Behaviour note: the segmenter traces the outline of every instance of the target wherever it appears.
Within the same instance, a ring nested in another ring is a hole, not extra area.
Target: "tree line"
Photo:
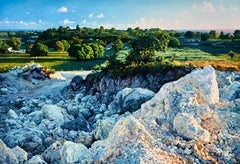
[[[53,49],[58,52],[68,52],[69,56],[74,57],[77,59],[90,59],[97,58],[103,56],[104,52],[104,47],[109,46],[111,47],[117,52],[123,48],[124,44],[129,44],[133,50],[131,52],[132,56],[128,57],[129,61],[135,61],[138,63],[147,62],[154,55],[157,50],[165,51],[169,47],[179,47],[180,43],[179,38],[183,37],[187,39],[195,38],[199,38],[203,41],[210,39],[240,39],[240,30],[235,30],[233,35],[223,33],[217,34],[215,30],[211,30],[209,33],[205,33],[189,31],[184,32],[168,31],[164,31],[160,29],[156,28],[148,29],[141,29],[138,27],[134,29],[130,28],[126,30],[118,30],[114,28],[106,29],[102,26],[96,29],[83,27],[83,29],[77,25],[75,29],[70,29],[69,27],[65,27],[61,26],[57,28],[51,28],[41,32],[38,32],[38,36],[34,43],[28,42],[26,40],[26,52],[33,56],[43,56],[48,54],[49,48]],[[19,50],[21,46],[21,40],[14,36],[7,42],[0,41],[0,53],[5,53],[8,47],[12,47],[15,50]],[[21,36],[28,37],[21,33]]]

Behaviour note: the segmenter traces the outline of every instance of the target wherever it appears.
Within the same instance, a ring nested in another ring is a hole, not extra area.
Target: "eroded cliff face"
[[[240,111],[240,73],[234,72],[217,72],[209,66],[202,69],[197,69],[185,76],[187,70],[173,70],[163,75],[151,75],[120,78],[111,78],[106,76],[99,80],[95,79],[89,93],[86,88],[86,79],[77,76],[71,81],[66,81],[60,76],[56,79],[38,79],[33,81],[24,79],[21,74],[4,74],[0,76],[1,84],[1,102],[0,143],[3,157],[0,159],[0,163],[7,163],[12,160],[16,163],[107,163],[225,163],[240,163],[240,125],[239,121]],[[19,79],[25,81],[20,83]]]

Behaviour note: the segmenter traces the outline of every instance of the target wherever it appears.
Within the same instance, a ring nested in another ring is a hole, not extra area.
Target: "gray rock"
[[[51,121],[56,121],[60,123],[60,124],[64,124],[64,117],[63,112],[62,114],[63,109],[55,105],[45,105],[42,107],[43,117],[43,118],[47,119]]]
[[[61,148],[60,152],[61,158],[61,162],[64,163],[84,163],[89,164],[93,163],[93,158],[91,153],[83,144],[79,143],[77,144],[70,141],[65,141],[62,148]]]
[[[23,164],[26,160],[27,162],[28,157],[28,153],[18,146],[17,146],[13,148],[12,147],[12,151],[15,155],[18,160],[19,164]]]
[[[114,101],[110,103],[108,107],[109,111],[113,114],[121,114],[128,111],[131,112],[133,112],[140,108],[142,104],[152,98],[155,94],[155,93],[149,90],[140,88],[126,88],[118,92],[114,99]]]
[[[82,77],[80,76],[75,76],[70,83],[70,86],[73,91],[75,91],[81,88],[83,84],[84,81]]]
[[[109,133],[113,128],[113,125],[108,122],[105,120],[98,120],[96,124],[97,124],[97,126],[95,130],[94,131],[94,136],[96,140],[102,140],[107,138]]]
[[[5,144],[0,138],[0,153],[1,151],[0,156],[0,163],[3,164],[12,164],[19,163],[19,162],[13,151],[5,145]]]
[[[87,147],[90,147],[94,141],[93,133],[91,132],[86,132],[82,131],[78,133],[78,136],[75,141],[77,143],[81,143]]]
[[[91,130],[92,129],[90,124],[85,120],[83,116],[79,115],[79,117],[71,121],[67,122],[61,126],[64,129],[77,131],[82,130],[80,131],[90,132]]]
[[[43,142],[42,140],[45,136],[43,133],[43,132],[36,128],[33,127],[29,128],[25,127],[23,128],[17,129],[7,132],[5,137],[4,140],[7,145],[12,148],[16,146],[20,146],[21,147],[25,149],[23,150],[34,152],[32,151],[37,151],[41,150],[43,145],[42,146]]]
[[[48,163],[44,161],[42,156],[40,155],[36,155],[34,156],[29,160],[26,162],[24,163],[27,164],[46,164]]]
[[[54,143],[49,147],[42,153],[43,158],[46,162],[51,163],[59,162],[61,159],[60,151],[62,148],[63,141],[57,141]]]
[[[236,99],[240,98],[240,82],[238,81],[234,81],[231,85],[227,86],[226,85],[223,89],[222,87],[221,93],[222,91],[220,99],[222,100],[220,101],[232,101]]]
[[[193,139],[198,140],[202,142],[207,143],[210,141],[210,134],[207,130],[203,129],[200,125],[199,120],[195,119],[193,115],[185,113],[178,113],[176,117],[174,118],[173,125],[174,129],[176,129],[177,133],[182,136],[188,139]]]
[[[14,110],[10,109],[8,112],[8,114],[9,118],[10,118],[14,119],[18,117],[18,116]]]

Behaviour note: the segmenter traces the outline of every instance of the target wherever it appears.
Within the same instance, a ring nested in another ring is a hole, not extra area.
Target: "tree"
[[[207,33],[202,33],[201,36],[201,40],[204,41],[208,40],[209,36],[209,34]]]
[[[21,40],[15,37],[12,37],[9,42],[9,46],[13,48],[15,50],[19,50],[21,46]]]
[[[77,44],[72,46],[71,46],[68,51],[70,57],[73,57],[79,59],[77,60],[82,59],[90,59],[94,58],[94,53],[92,47],[86,44]]]
[[[180,42],[177,38],[173,37],[171,37],[169,43],[168,42],[168,47],[177,48],[180,46]]]
[[[211,30],[209,33],[209,39],[217,39],[217,34],[215,30]]]
[[[132,50],[128,56],[127,55],[126,62],[128,64],[135,63],[138,65],[142,64],[143,63],[147,63],[153,61],[154,61],[155,55],[156,50],[160,50],[161,49],[160,45],[160,41],[154,36],[152,35],[148,35],[146,36],[142,36],[135,40],[131,43],[132,49]]]
[[[103,32],[105,31],[103,26],[100,26],[99,33],[101,34],[105,33]]]
[[[187,31],[184,35],[185,38],[190,39],[194,37],[194,32],[191,31]]]
[[[88,44],[90,45],[92,49],[94,54],[94,58],[96,58],[102,56],[103,56],[104,52],[104,47],[101,45],[97,43],[90,43],[92,44]]]
[[[55,50],[59,52],[63,52],[64,50],[64,45],[61,41],[57,41],[55,44]]]
[[[114,44],[113,46],[117,52],[121,50],[124,46],[123,42],[119,39],[117,39]]]
[[[234,35],[233,39],[240,39],[240,30],[235,30],[233,34]]]
[[[64,50],[67,51],[70,47],[70,45],[67,40],[61,40],[61,41],[64,46]]]
[[[219,37],[221,39],[225,39],[225,36],[223,31],[221,31]]]
[[[6,42],[0,41],[0,53],[4,53],[7,52],[9,46],[8,45]]]
[[[34,45],[35,44],[27,44],[26,47],[26,53],[30,53],[31,50]]]
[[[34,45],[30,51],[30,55],[33,56],[46,56],[48,53],[48,47],[46,45],[39,42],[38,42],[35,44]]]

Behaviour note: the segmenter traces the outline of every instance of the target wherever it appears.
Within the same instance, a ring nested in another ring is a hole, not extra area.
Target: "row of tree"
[[[184,37],[188,39],[193,39],[191,38],[200,39],[203,41],[205,41],[209,39],[215,39],[213,40],[218,39],[240,39],[240,30],[235,30],[233,34],[233,35],[229,33],[225,34],[224,33],[222,30],[219,35],[215,30],[212,30],[208,33],[203,33],[190,31],[186,31],[184,34]],[[180,37],[179,33],[176,33],[175,35],[176,37]]]
[[[11,37],[9,41],[6,42],[0,41],[0,53],[4,53],[7,52],[9,47],[12,47],[13,50],[19,50],[21,46],[21,40],[19,38],[15,37]]]

